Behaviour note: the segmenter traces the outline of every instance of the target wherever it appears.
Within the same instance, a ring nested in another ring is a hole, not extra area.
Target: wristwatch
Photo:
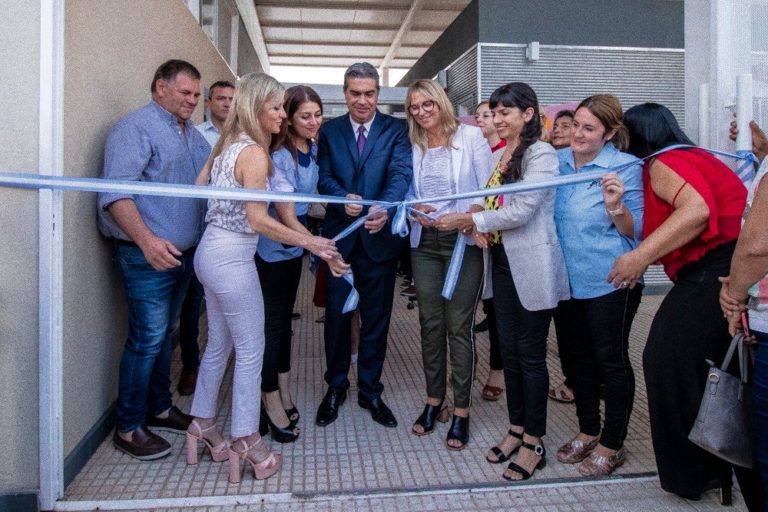
[[[612,217],[623,215],[625,211],[623,203],[620,203],[618,207],[614,210],[610,210],[606,207],[606,212]]]

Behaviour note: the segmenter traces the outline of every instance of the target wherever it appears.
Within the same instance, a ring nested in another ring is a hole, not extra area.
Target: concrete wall
[[[65,79],[65,171],[67,175],[97,177],[102,167],[103,145],[109,128],[122,115],[146,104],[150,98],[150,82],[156,67],[168,58],[181,58],[192,62],[201,72],[203,85],[222,79],[234,79],[233,74],[197,24],[195,19],[181,2],[102,0],[68,0],[66,4]],[[126,312],[123,293],[113,273],[108,244],[97,231],[95,193],[71,193],[66,195],[65,208],[64,314],[65,360],[65,454],[70,451],[115,399],[118,364],[126,331]],[[195,114],[196,122],[202,121],[203,104],[202,100]]]
[[[2,458],[0,465],[0,493],[25,492],[37,487],[37,416],[38,303],[37,298],[37,244],[38,194],[34,191],[0,188],[0,306],[0,412],[0,451]],[[38,163],[39,47],[40,20],[39,1],[0,0],[0,60],[3,70],[0,74],[0,88],[3,92],[3,127],[0,131],[0,171],[36,172]]]
[[[574,1],[552,0],[479,0],[479,25],[480,41],[484,43],[526,43],[537,40],[542,44],[668,48],[682,48],[684,43],[683,24],[683,0],[584,0]]]
[[[250,72],[262,72],[264,71],[249,35],[241,17],[239,23],[238,46],[238,51],[237,74],[241,76]]]
[[[108,129],[120,116],[149,102],[151,78],[157,66],[168,58],[185,58],[201,70],[203,84],[219,79],[234,79],[234,75],[181,2],[102,0],[66,0],[65,11],[64,171],[67,176],[98,177],[102,166],[103,146]],[[67,457],[116,399],[117,370],[127,326],[124,296],[111,267],[109,245],[96,231],[96,199],[93,193],[66,193],[64,208],[64,431],[65,455]],[[37,192],[0,188],[0,224],[0,350],[0,433],[0,454],[0,495],[35,491],[38,486],[38,411]],[[0,87],[4,91],[3,122],[6,129],[0,130],[0,171],[37,172],[39,81],[39,1],[0,0],[0,60],[3,64]],[[194,117],[202,121],[202,100]]]

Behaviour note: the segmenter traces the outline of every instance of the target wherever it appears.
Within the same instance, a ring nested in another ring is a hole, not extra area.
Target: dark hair
[[[213,99],[213,93],[216,88],[236,88],[232,82],[225,80],[221,80],[213,83],[209,88],[209,92],[208,99]]]
[[[575,114],[574,110],[567,109],[563,109],[565,110],[560,110],[556,115],[553,120],[553,123],[557,121],[559,118],[564,117],[569,117],[574,120]]]
[[[491,94],[489,102],[489,108],[494,109],[500,104],[506,107],[517,107],[523,112],[531,107],[534,112],[530,120],[526,122],[520,134],[520,142],[513,152],[502,175],[502,184],[517,182],[523,177],[522,160],[526,150],[541,137],[541,122],[539,114],[539,107],[536,94],[528,84],[520,82],[513,82],[500,87]]]
[[[629,133],[629,146],[627,152],[639,158],[644,158],[653,153],[666,147],[677,144],[695,145],[682,130],[672,112],[666,107],[657,103],[645,103],[630,108],[624,115],[624,121]]]
[[[180,73],[185,74],[196,80],[200,80],[201,76],[197,68],[188,62],[177,59],[172,59],[165,62],[158,67],[153,77],[150,90],[153,95],[156,91],[156,82],[161,79],[169,83],[174,83],[176,76]]]
[[[376,89],[380,90],[379,76],[378,72],[374,66],[367,62],[362,62],[353,64],[345,71],[343,85],[343,90],[346,91],[348,87],[348,83],[349,79],[354,79],[358,78],[367,79],[374,79],[376,84]]]
[[[272,136],[272,141],[270,145],[270,153],[280,149],[284,147],[288,149],[297,165],[298,159],[297,149],[292,137],[297,136],[294,127],[288,123],[304,102],[314,102],[319,106],[322,114],[323,108],[323,104],[317,92],[310,87],[303,85],[297,85],[289,88],[285,92],[283,105],[286,113],[286,120],[281,125],[281,129],[279,133]]]

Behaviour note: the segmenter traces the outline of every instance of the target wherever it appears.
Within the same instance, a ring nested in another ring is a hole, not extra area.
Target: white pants
[[[256,432],[259,424],[261,376],[265,343],[264,332],[264,308],[259,280],[254,260],[258,242],[258,235],[232,232],[209,224],[196,251],[194,263],[197,276],[205,290],[209,330],[207,347],[202,358],[191,413],[195,417],[212,418],[216,416],[219,390],[232,348],[236,351],[233,381],[231,437],[244,437]]]

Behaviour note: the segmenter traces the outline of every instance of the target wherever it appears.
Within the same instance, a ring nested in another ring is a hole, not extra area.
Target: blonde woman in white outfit
[[[207,226],[195,256],[195,270],[205,290],[209,328],[208,344],[202,359],[191,413],[194,417],[187,433],[187,462],[197,464],[197,446],[200,441],[208,448],[214,461],[230,460],[229,482],[240,482],[240,458],[250,464],[257,479],[267,478],[280,469],[281,455],[272,453],[259,434],[260,386],[264,347],[264,327],[263,304],[257,271],[253,261],[260,233],[287,244],[303,247],[327,261],[335,272],[344,273],[347,266],[341,261],[332,241],[291,230],[267,214],[268,202],[242,201],[212,199],[208,201]],[[237,83],[234,101],[220,138],[213,150],[208,164],[199,177],[197,183],[221,187],[266,190],[271,167],[268,150],[271,135],[278,133],[286,116],[283,107],[283,87],[273,78],[264,74],[251,73],[244,76]],[[231,444],[224,439],[215,426],[218,392],[229,356],[234,347],[235,353],[232,405]]]
[[[411,240],[413,273],[418,276],[416,283],[421,331],[422,353],[427,391],[426,406],[412,427],[412,432],[420,437],[434,431],[436,420],[448,420],[443,411],[447,376],[446,366],[449,346],[454,406],[454,416],[446,438],[446,447],[451,450],[463,450],[469,441],[469,417],[474,366],[474,345],[473,324],[483,273],[482,253],[471,236],[465,239],[467,245],[455,290],[450,300],[443,299],[441,292],[456,241],[460,235],[457,230],[439,231],[427,217],[415,216],[412,223]],[[422,79],[409,86],[405,104],[413,157],[413,178],[406,199],[425,199],[478,190],[487,182],[490,172],[491,150],[480,128],[459,124],[447,95],[435,81]],[[413,208],[435,216],[447,213],[467,212],[472,203],[471,199],[416,204]]]

